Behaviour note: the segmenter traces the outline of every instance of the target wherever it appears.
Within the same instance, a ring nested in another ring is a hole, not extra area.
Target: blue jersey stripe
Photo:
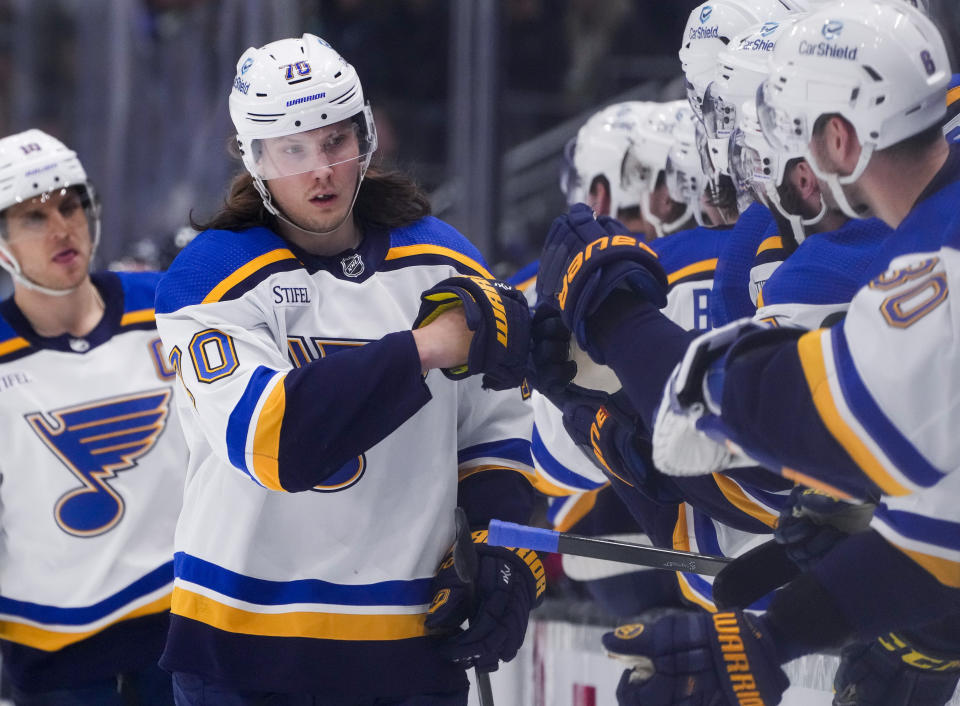
[[[530,444],[527,440],[519,438],[512,438],[503,440],[474,445],[458,451],[458,463],[460,464],[477,458],[490,457],[512,460],[530,466],[534,465],[531,456]]]
[[[533,456],[544,470],[554,479],[566,485],[583,490],[592,490],[604,484],[602,483],[595,483],[569,470],[550,454],[539,434],[538,429],[534,425],[531,443],[531,451]]]
[[[960,523],[929,517],[906,511],[889,509],[885,504],[879,504],[875,511],[875,517],[893,528],[903,536],[910,539],[955,550],[960,551]]]
[[[693,516],[694,522],[694,531],[697,542],[699,553],[718,555],[722,555],[713,520],[708,516],[700,511],[694,510]]]
[[[174,572],[178,578],[213,590],[225,596],[255,604],[276,606],[301,603],[333,604],[357,606],[416,606],[429,603],[432,596],[431,586],[432,578],[387,581],[371,584],[348,585],[329,582],[317,579],[303,579],[291,581],[274,581],[249,577],[229,570],[183,552],[177,552],[174,557]]]
[[[258,366],[252,375],[243,394],[229,416],[226,432],[226,438],[228,457],[232,465],[250,475],[250,471],[247,465],[246,454],[247,438],[252,415],[268,383],[277,372],[264,366]]]
[[[48,625],[86,625],[97,621],[124,607],[133,601],[157,590],[173,581],[173,561],[164,564],[107,598],[90,606],[66,608],[16,600],[6,597],[0,597],[0,613],[17,617]]]
[[[894,425],[881,410],[858,374],[849,351],[842,322],[835,329],[831,338],[833,356],[840,386],[846,403],[864,429],[902,473],[919,485],[925,487],[932,486],[943,477],[943,473],[936,469]]]

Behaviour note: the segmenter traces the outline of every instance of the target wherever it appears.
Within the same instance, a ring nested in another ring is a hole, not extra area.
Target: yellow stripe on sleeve
[[[125,313],[122,317],[120,322],[122,326],[140,323],[151,322],[155,321],[155,309],[149,308]]]
[[[488,464],[484,465],[480,465],[458,470],[458,482],[461,482],[467,478],[477,473],[493,470],[504,470],[518,473],[523,476],[533,485],[535,481],[535,474],[528,470],[496,464]]]
[[[717,609],[714,604],[698,594],[694,590],[690,585],[685,576],[680,572],[676,572],[680,590],[683,596],[689,601],[699,606],[710,613],[716,613]]]
[[[55,651],[88,638],[106,629],[123,621],[148,615],[167,611],[170,607],[172,596],[168,593],[162,597],[138,608],[95,630],[82,632],[58,632],[16,622],[8,621],[0,621],[0,639],[24,645],[46,651]]]
[[[258,416],[254,437],[252,455],[253,471],[262,484],[272,490],[283,491],[284,489],[280,483],[278,462],[280,441],[280,433],[285,411],[284,375],[278,380],[269,394]]]
[[[202,303],[209,303],[216,302],[232,288],[259,270],[269,265],[282,260],[295,258],[292,252],[285,248],[278,248],[262,255],[252,260],[235,271],[219,283],[207,294]]]
[[[347,614],[301,611],[281,613],[259,613],[240,609],[220,603],[208,597],[178,587],[174,589],[171,610],[173,614],[196,620],[221,630],[240,634],[279,637],[297,637],[349,641],[379,641],[408,639],[427,635],[424,621],[427,613],[407,614]]]
[[[948,107],[960,99],[960,86],[956,86],[948,90],[946,97],[946,103]]]
[[[0,343],[0,356],[6,355],[29,346],[30,345],[27,340],[21,337],[17,337],[7,341]]]
[[[779,518],[768,511],[746,495],[742,489],[731,479],[720,473],[714,473],[713,478],[725,498],[733,505],[746,514],[756,519],[771,528],[775,528]]]
[[[608,484],[591,491],[586,492],[574,502],[573,506],[565,515],[561,523],[554,527],[555,531],[567,532],[592,510],[596,503],[598,492],[609,485]]]
[[[828,332],[822,329],[802,335],[798,343],[798,350],[801,363],[812,398],[818,413],[825,426],[865,474],[888,495],[895,496],[905,495],[911,492],[890,475],[879,461],[842,417],[834,399],[827,376],[823,350],[823,336]]]
[[[435,245],[423,244],[412,245],[389,248],[385,260],[392,260],[419,255],[427,255],[432,254],[445,256],[469,267],[485,278],[493,278],[493,275],[480,264],[471,258],[453,249]]]
[[[772,236],[763,240],[757,250],[756,255],[759,255],[767,250],[780,249],[783,247],[781,236]]]
[[[960,588],[960,563],[914,550],[907,549],[895,543],[888,539],[893,546],[908,556],[915,562],[935,577],[940,583],[953,588]]]
[[[536,283],[537,275],[533,275],[533,276],[514,286],[516,289],[522,292],[526,290]]]
[[[713,258],[693,263],[671,273],[667,277],[668,284],[670,285],[679,280],[692,275],[715,270],[718,263],[718,258]]]
[[[678,507],[678,517],[673,536],[673,546],[675,550],[689,552],[691,551],[690,547],[686,511],[687,507],[686,503],[681,503]],[[689,584],[682,572],[676,571],[676,575],[681,593],[686,599],[712,613],[717,611],[715,605],[695,592]]]

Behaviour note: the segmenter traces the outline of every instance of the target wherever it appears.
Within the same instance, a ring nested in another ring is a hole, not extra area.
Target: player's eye
[[[303,145],[296,143],[287,143],[282,149],[282,155],[293,157],[298,157],[303,155],[305,151]]]

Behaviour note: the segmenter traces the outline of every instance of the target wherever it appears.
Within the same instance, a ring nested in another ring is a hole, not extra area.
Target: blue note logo
[[[843,28],[843,24],[841,21],[831,20],[827,20],[824,24],[821,31],[825,39],[832,40],[841,34]]]
[[[93,537],[109,531],[123,518],[125,501],[109,483],[120,472],[136,467],[137,461],[151,450],[163,431],[169,414],[171,388],[164,388],[143,393],[100,400],[47,413],[36,412],[25,415],[26,420],[41,439],[82,485],[60,496],[54,509],[54,517],[59,527],[70,535],[81,537]]]

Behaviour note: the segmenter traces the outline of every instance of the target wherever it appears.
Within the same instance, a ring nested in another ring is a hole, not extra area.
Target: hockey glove
[[[942,706],[950,701],[960,679],[960,655],[944,655],[918,649],[903,635],[889,633],[869,643],[855,643],[842,649],[840,665],[834,679],[834,706]]]
[[[655,253],[639,239],[631,235],[623,225],[608,217],[595,218],[592,209],[584,204],[574,204],[568,213],[555,219],[548,233],[542,255],[536,286],[539,301],[557,305],[566,326],[574,335],[580,346],[598,363],[604,363],[601,352],[591,345],[586,336],[586,318],[597,310],[606,298],[617,288],[631,289],[660,308],[666,304],[667,279]]]
[[[577,364],[570,359],[570,332],[562,322],[559,311],[549,304],[540,304],[535,310],[531,324],[531,345],[527,379],[532,387],[549,399],[556,407],[563,407],[562,394],[577,372]]]
[[[434,598],[426,619],[426,628],[449,635],[438,646],[442,655],[466,668],[475,666],[482,672],[496,671],[499,661],[509,661],[516,655],[524,639],[530,611],[539,604],[546,587],[544,568],[535,551],[489,546],[486,542],[487,530],[472,532],[473,547],[476,552],[476,567],[472,582],[461,579],[454,564],[453,551],[446,557],[433,581]],[[469,621],[467,630],[459,630],[464,621]]]
[[[874,508],[874,504],[851,504],[818,490],[799,486],[792,490],[781,512],[778,524],[774,531],[774,539],[784,547],[787,554],[799,567],[806,569],[818,561],[837,544],[851,534],[868,529]]]
[[[603,636],[603,643],[610,656],[628,663],[635,668],[624,672],[617,688],[618,703],[622,706],[639,706],[643,704],[675,704],[708,706],[740,706],[744,704],[771,706],[778,703],[789,682],[775,657],[775,648],[761,618],[740,612],[714,613],[697,612],[668,615],[653,623],[625,625]]]
[[[520,386],[525,376],[530,337],[530,320],[527,302],[522,293],[505,282],[473,276],[458,276],[446,279],[421,294],[421,306],[413,326],[414,329],[426,326],[442,313],[458,306],[463,306],[467,327],[475,333],[469,348],[467,364],[459,367],[441,370],[446,377],[457,380],[483,372],[482,384],[485,389],[502,390]]]

